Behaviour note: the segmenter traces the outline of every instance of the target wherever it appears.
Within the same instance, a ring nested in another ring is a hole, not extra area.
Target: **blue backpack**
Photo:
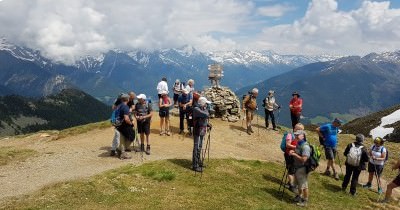
[[[287,135],[291,132],[285,132],[282,138],[280,146],[281,149],[284,153],[286,150],[286,139]],[[291,134],[292,136],[293,138],[293,134]]]
[[[121,125],[123,121],[120,116],[120,105],[118,105],[112,112],[110,120],[111,124],[115,127],[117,127]]]

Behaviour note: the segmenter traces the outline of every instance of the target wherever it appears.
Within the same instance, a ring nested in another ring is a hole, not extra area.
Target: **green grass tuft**
[[[0,166],[5,165],[6,165],[12,162],[23,161],[32,156],[36,155],[38,153],[34,150],[26,149],[19,149],[12,147],[0,147]]]

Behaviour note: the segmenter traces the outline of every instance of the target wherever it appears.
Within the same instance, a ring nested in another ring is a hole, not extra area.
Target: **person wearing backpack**
[[[289,105],[291,116],[292,127],[294,130],[295,125],[300,122],[300,117],[301,117],[303,101],[301,97],[300,99],[300,94],[297,92],[293,92],[292,95],[293,98],[290,101]]]
[[[174,107],[178,107],[178,99],[184,88],[184,85],[179,81],[181,80],[177,79],[176,80],[173,87],[173,92],[174,94],[173,99],[174,103]]]
[[[192,108],[193,98],[192,94],[190,94],[188,89],[183,89],[181,94],[178,99],[179,107],[180,124],[179,125],[180,130],[179,134],[182,134],[184,131],[184,120],[186,117],[187,123],[187,128],[190,135],[192,134],[192,133],[189,121],[190,120],[192,120],[188,118],[193,116],[190,115],[192,111],[191,110]]]
[[[192,157],[192,169],[197,172],[202,172],[203,170],[203,164],[201,158],[201,153],[204,137],[206,135],[207,131],[207,127],[211,127],[211,126],[208,120],[209,116],[209,112],[206,105],[212,103],[209,101],[204,97],[199,97],[196,104],[193,109],[193,116],[194,126],[193,133],[194,143]]]
[[[339,118],[335,118],[332,123],[328,123],[321,126],[316,129],[317,132],[320,138],[322,138],[324,146],[325,151],[325,155],[327,162],[327,167],[325,173],[324,171],[324,175],[330,176],[331,175],[330,168],[332,168],[334,178],[339,181],[339,176],[335,169],[334,162],[334,160],[337,154],[337,145],[338,141],[337,139],[337,135],[339,131],[339,127],[341,126],[342,122]]]
[[[392,191],[395,187],[396,188],[400,186],[400,157],[392,166],[392,171],[394,170],[398,170],[398,174],[395,179],[392,180],[387,186],[386,192],[385,194],[385,198],[380,202],[385,203],[389,203],[391,199]]]
[[[293,164],[294,164],[294,160],[292,156],[289,155],[291,151],[295,150],[299,139],[295,137],[296,136],[292,133],[285,133],[283,139],[285,147],[281,148],[284,152],[285,165],[287,170],[288,170],[288,181],[287,186],[293,193],[296,189],[294,183],[294,176],[296,169]],[[295,132],[297,131],[304,130],[304,125],[300,123],[299,123],[295,125]]]
[[[250,94],[246,95],[243,100],[243,110],[246,114],[246,118],[247,134],[250,135],[254,132],[252,128],[252,121],[254,116],[254,112],[257,110],[258,110],[256,98],[257,98],[259,92],[257,88],[253,88]]]
[[[296,169],[294,176],[295,178],[295,182],[298,187],[298,193],[294,199],[298,206],[302,206],[303,207],[307,206],[308,202],[309,193],[308,186],[308,175],[306,163],[309,159],[311,155],[311,148],[305,138],[306,132],[302,130],[297,130],[299,131],[294,132],[295,137],[299,140],[297,144],[296,149],[290,151],[289,155],[293,157],[294,161],[293,165]]]
[[[160,126],[160,135],[165,135],[170,136],[169,114],[169,108],[171,105],[171,101],[166,91],[165,91],[160,94],[162,95],[159,101],[159,108]]]
[[[114,124],[114,136],[112,142],[110,154],[110,156],[114,156],[118,153],[116,152],[119,145],[120,139],[120,134],[118,130]],[[113,115],[115,115],[115,113],[122,101],[121,102],[121,97],[123,94],[124,93],[120,93],[113,103],[112,108]],[[117,117],[116,115],[115,117]],[[112,118],[111,120],[113,120]]]
[[[129,95],[127,94],[122,94],[121,97],[121,103],[118,108],[119,110],[119,118],[122,119],[122,124],[119,126],[117,128],[121,135],[120,136],[120,140],[119,149],[121,153],[120,155],[120,159],[130,159],[131,157],[127,152],[128,148],[135,138],[135,133],[133,128],[134,124],[130,116],[131,112],[129,106],[127,105],[129,100]]]
[[[368,181],[364,186],[363,184],[363,188],[371,188],[374,175],[374,173],[377,177],[378,187],[378,193],[380,194],[382,193],[382,189],[380,185],[381,181],[380,177],[383,171],[384,165],[387,159],[388,155],[388,153],[386,149],[383,145],[384,145],[384,139],[380,138],[381,137],[376,137],[374,140],[374,145],[371,146],[369,153],[369,157],[370,157],[368,165],[368,173],[369,171]]]
[[[364,135],[360,134],[356,134],[356,141],[352,143],[348,144],[344,152],[344,156],[346,156],[346,163],[345,161],[346,168],[346,172],[342,185],[342,191],[345,191],[351,179],[350,190],[350,194],[354,196],[356,193],[356,188],[358,183],[358,179],[360,174],[362,170],[366,170],[366,164],[369,160],[368,156],[367,151],[363,144],[364,140]]]
[[[265,125],[267,129],[269,126],[269,116],[271,117],[271,121],[273,128],[273,130],[277,130],[276,128],[274,112],[275,109],[280,109],[280,107],[276,102],[274,95],[274,91],[272,90],[271,89],[268,93],[268,95],[263,101],[263,105],[265,113]]]
[[[150,141],[149,137],[150,133],[150,127],[152,115],[152,108],[151,103],[148,102],[145,94],[140,94],[136,97],[138,98],[138,102],[135,106],[135,115],[137,122],[138,133],[140,134],[140,138],[141,142],[140,151],[145,151],[146,155],[150,155]],[[144,150],[144,135],[146,135],[146,144],[147,142],[146,150]]]

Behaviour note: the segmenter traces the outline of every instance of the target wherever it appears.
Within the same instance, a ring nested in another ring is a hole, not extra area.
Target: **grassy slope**
[[[42,209],[46,208],[53,209],[286,209],[295,207],[291,200],[293,193],[286,191],[282,202],[278,192],[279,184],[283,171],[283,166],[275,163],[266,163],[258,161],[243,161],[230,159],[226,160],[211,160],[202,177],[198,174],[196,175],[188,169],[191,163],[187,160],[178,160],[174,159],[147,163],[138,167],[132,166],[126,166],[85,180],[60,183],[46,188],[37,193],[23,198],[11,200],[1,208],[8,209]],[[309,209],[358,209],[378,205],[374,203],[378,195],[368,190],[360,189],[359,197],[354,198],[340,191],[340,183],[330,178],[313,173],[310,178],[311,193]]]
[[[32,156],[36,154],[37,154],[37,152],[33,150],[27,149],[19,149],[12,147],[0,147],[0,166],[9,164],[9,163],[17,161],[23,161]]]

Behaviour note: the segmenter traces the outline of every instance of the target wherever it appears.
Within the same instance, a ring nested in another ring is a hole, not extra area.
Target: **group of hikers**
[[[160,120],[160,135],[171,136],[169,110],[173,107],[179,109],[179,134],[185,134],[184,123],[186,118],[187,132],[193,138],[192,171],[202,172],[204,167],[202,155],[202,150],[204,138],[211,130],[212,126],[209,122],[210,101],[194,89],[194,80],[189,79],[186,84],[176,80],[172,88],[174,100],[170,100],[167,80],[164,76],[157,85],[159,114]],[[284,152],[286,178],[284,183],[285,187],[296,193],[294,200],[299,206],[307,206],[309,196],[308,183],[308,175],[318,164],[320,155],[319,148],[312,145],[307,141],[304,125],[300,123],[302,112],[303,101],[298,92],[293,92],[289,105],[292,127],[292,132],[285,133],[282,140],[281,148]],[[129,159],[130,146],[135,139],[137,134],[140,134],[139,144],[135,151],[144,152],[150,156],[150,124],[153,110],[151,102],[144,93],[136,96],[133,91],[128,94],[120,94],[113,104],[113,110],[115,132],[112,144],[111,156],[117,155],[122,159]],[[381,177],[385,163],[388,159],[388,151],[384,146],[384,141],[381,137],[374,138],[374,143],[368,151],[364,145],[365,136],[358,134],[354,142],[349,144],[344,151],[346,171],[341,188],[345,192],[350,182],[350,194],[355,196],[359,176],[362,170],[366,170],[368,161],[368,182],[362,187],[371,189],[374,174],[377,180],[378,193],[382,195]],[[324,150],[327,163],[324,175],[332,176],[339,181],[339,174],[335,165],[335,159],[339,158],[339,165],[341,170],[340,160],[337,149],[339,128],[343,122],[339,119],[335,118],[333,122],[322,125],[316,129],[321,144]],[[257,103],[258,89],[254,88],[243,98],[242,105],[247,127],[246,132],[250,135],[254,132],[252,128],[252,122],[258,108]],[[269,118],[271,118],[272,129],[277,130],[274,112],[280,108],[274,96],[275,91],[271,90],[263,101],[263,106],[265,110],[265,127],[269,130]],[[386,195],[382,202],[389,202],[393,188],[400,186],[400,174],[394,180],[387,185]],[[398,169],[400,173],[400,158],[392,167],[393,170]],[[133,102],[136,97],[137,103]]]

